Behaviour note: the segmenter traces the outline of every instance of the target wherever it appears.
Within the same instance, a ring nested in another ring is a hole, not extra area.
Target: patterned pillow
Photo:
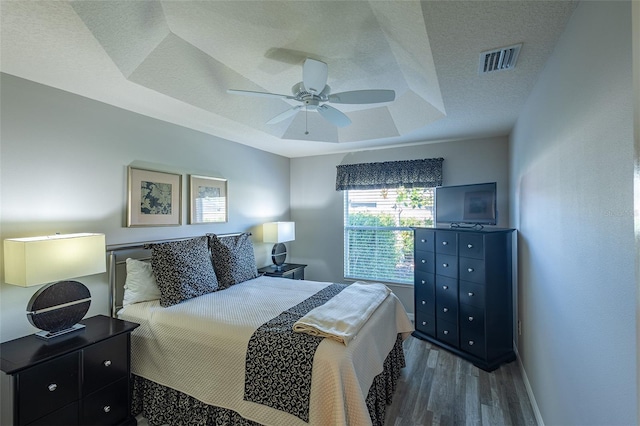
[[[233,285],[258,277],[258,275],[252,243],[249,233],[244,233],[236,236],[227,236],[219,237],[214,234],[208,234],[211,253],[216,274],[218,278],[221,288],[227,288]]]
[[[166,307],[177,304],[185,300],[215,291],[219,289],[218,281],[214,271],[208,249],[207,237],[203,236],[187,240],[161,243],[151,245],[152,253],[152,266],[160,291],[160,305]]]

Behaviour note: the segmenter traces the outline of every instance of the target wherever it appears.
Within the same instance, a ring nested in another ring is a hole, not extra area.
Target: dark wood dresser
[[[130,333],[139,325],[137,324],[99,315],[81,321],[85,328],[67,336],[61,336],[51,341],[46,341],[33,335],[0,344],[2,399],[2,425],[106,425],[137,424],[130,412]]]
[[[487,228],[480,230],[457,228],[414,228],[415,240],[414,251],[415,267],[414,287],[415,297],[415,329],[414,336],[432,342],[468,360],[483,370],[492,371],[504,363],[515,359],[513,343],[512,237],[513,229]]]

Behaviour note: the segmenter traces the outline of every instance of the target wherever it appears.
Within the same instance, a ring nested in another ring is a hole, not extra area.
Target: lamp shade
[[[263,224],[263,241],[266,242],[277,243],[281,243],[295,240],[295,222],[271,222]]]
[[[11,284],[25,287],[62,280],[106,272],[105,234],[79,233],[72,234],[10,239],[4,239],[4,252],[5,282]]]

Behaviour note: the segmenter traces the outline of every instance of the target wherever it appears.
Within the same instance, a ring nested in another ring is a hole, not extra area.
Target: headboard
[[[150,244],[154,244],[173,241],[182,241],[197,237],[196,235],[188,237],[149,241],[124,244],[112,245],[107,245],[108,265],[109,297],[110,313],[110,317],[117,317],[117,313],[122,307],[122,303],[124,296],[124,287],[126,279],[126,259],[131,258],[144,261],[150,261],[151,257],[151,250],[144,247]],[[242,234],[240,233],[231,233],[227,234],[219,234],[219,236],[234,236]]]

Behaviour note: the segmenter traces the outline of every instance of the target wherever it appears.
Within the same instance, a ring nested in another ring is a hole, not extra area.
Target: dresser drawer
[[[458,347],[458,335],[457,324],[448,322],[444,320],[438,319],[436,328],[437,334],[437,338],[442,341],[447,343],[453,346]]]
[[[77,352],[32,367],[18,374],[18,401],[19,417],[24,424],[30,423],[79,399],[80,390],[78,373],[79,367],[79,353]]]
[[[454,232],[438,231],[436,233],[435,249],[436,253],[440,253],[453,255],[457,255],[457,233]]]
[[[458,278],[458,260],[456,256],[441,254],[437,253],[436,256],[436,274],[446,276],[453,278]]]
[[[430,273],[422,271],[415,271],[414,278],[414,283],[416,291],[423,287],[428,286],[434,289],[435,283],[435,277],[434,273]]]
[[[433,252],[435,247],[435,230],[415,229],[415,250]]]
[[[469,305],[464,304],[460,304],[460,317],[459,324],[461,332],[466,330],[475,332],[484,335],[484,331],[485,317],[484,309]]]
[[[92,345],[84,349],[84,380],[83,395],[88,395],[111,383],[128,376],[128,334],[123,334]]]
[[[460,348],[465,351],[483,359],[486,358],[486,341],[484,335],[476,332],[472,330],[466,330],[462,329],[460,332]]]
[[[484,260],[460,257],[459,262],[459,276],[461,280],[471,281],[478,283],[485,283],[485,264]]]
[[[457,322],[458,312],[458,286],[456,280],[447,277],[437,276],[436,279],[436,311],[437,317],[453,322]]]
[[[435,289],[433,281],[433,274],[430,274],[430,279],[425,280],[421,280],[421,283],[416,285],[414,289],[415,299],[415,306],[416,310],[421,310],[425,312],[433,314],[435,307]]]
[[[435,318],[434,318],[433,314],[429,315],[421,311],[415,311],[415,328],[419,331],[431,336],[436,336]]]
[[[418,271],[431,273],[435,272],[435,257],[433,252],[421,251],[415,251],[415,270]]]
[[[459,255],[463,257],[468,257],[478,259],[484,259],[484,239],[481,234],[465,233],[461,233],[459,236]]]
[[[128,396],[129,392],[128,379],[124,378],[84,398],[80,424],[87,425],[110,425],[117,424],[128,416]]]
[[[459,285],[460,286],[459,297],[460,303],[475,306],[480,308],[484,308],[485,304],[485,288],[483,284],[476,283],[460,280]]]

